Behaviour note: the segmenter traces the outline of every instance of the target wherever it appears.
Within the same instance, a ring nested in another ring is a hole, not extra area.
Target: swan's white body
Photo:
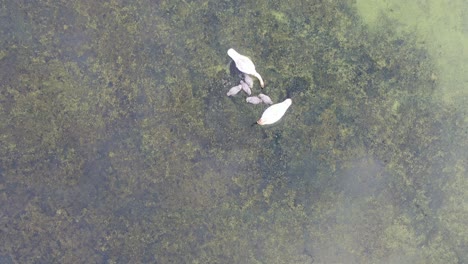
[[[262,117],[256,122],[260,125],[267,125],[275,123],[281,119],[285,113],[292,103],[292,100],[288,98],[284,101],[283,102],[272,105],[266,109],[262,115]]]
[[[243,73],[255,76],[260,82],[260,84],[262,88],[264,87],[264,83],[262,78],[258,72],[256,71],[255,66],[251,60],[247,57],[238,53],[238,52],[231,48],[232,49],[229,49],[227,53],[235,63],[237,68]]]

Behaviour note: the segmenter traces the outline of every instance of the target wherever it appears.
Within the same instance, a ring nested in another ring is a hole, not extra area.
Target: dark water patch
[[[311,86],[311,81],[303,77],[293,77],[289,82],[283,89],[287,90],[286,91],[286,97],[289,98],[294,98],[295,96],[299,96],[306,91],[310,91],[312,87]]]

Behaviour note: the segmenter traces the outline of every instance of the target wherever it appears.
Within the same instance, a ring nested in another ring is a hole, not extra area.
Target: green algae
[[[466,110],[437,100],[441,85],[435,76],[446,78],[429,46],[421,44],[421,37],[410,30],[396,29],[397,21],[390,16],[384,25],[369,28],[351,4],[339,1],[286,3],[277,2],[238,3],[234,1],[177,2],[114,1],[107,3],[36,3],[9,4],[8,9],[18,11],[18,18],[2,10],[2,32],[19,31],[15,38],[2,39],[2,76],[5,82],[0,94],[1,108],[0,185],[2,209],[3,244],[0,250],[1,258],[23,263],[319,263],[454,263],[466,261],[467,180],[466,175]],[[238,83],[238,77],[228,75],[226,51],[230,46],[251,57],[267,81],[266,91],[276,102],[291,94],[294,104],[278,125],[265,128],[250,126],[262,113],[263,107],[245,104],[243,96],[229,98],[224,95],[230,87]]]
[[[466,61],[468,60],[466,50],[468,46],[468,17],[465,15],[468,8],[464,1],[460,0],[447,3],[436,1],[416,1],[412,2],[402,1],[357,1],[358,12],[362,18],[371,29],[375,30],[379,30],[380,26],[386,19],[390,19],[396,22],[395,26],[395,30],[403,32],[412,32],[418,36],[418,43],[427,49],[437,66],[437,72],[434,72],[432,78],[438,81],[439,85],[434,99],[459,106],[464,106],[468,96],[466,88],[467,76],[463,73],[467,71]]]

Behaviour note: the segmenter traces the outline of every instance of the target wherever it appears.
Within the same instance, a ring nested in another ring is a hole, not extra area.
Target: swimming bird
[[[233,87],[228,91],[227,96],[230,96],[235,95],[242,90],[242,85],[238,85]]]
[[[244,81],[251,89],[253,86],[253,82],[254,82],[251,76],[247,74],[244,74]]]
[[[251,90],[248,84],[242,80],[241,79],[240,84],[241,86],[243,91],[249,95],[251,95]]]
[[[263,102],[262,99],[257,96],[251,96],[253,97],[248,97],[246,98],[246,102],[253,104],[259,104]]]
[[[269,104],[273,104],[273,102],[270,97],[264,94],[261,93],[257,96],[264,102],[262,103]]]
[[[245,56],[240,54],[236,51],[234,49],[230,48],[227,52],[227,53],[235,63],[238,70],[246,74],[255,76],[260,82],[260,84],[262,88],[264,87],[264,83],[262,78],[258,72],[256,71],[255,66],[251,60],[251,59]]]
[[[266,109],[263,113],[261,117],[257,122],[257,124],[262,125],[267,125],[272,124],[280,120],[283,116],[292,103],[292,100],[289,98],[283,101],[283,102],[272,105]]]

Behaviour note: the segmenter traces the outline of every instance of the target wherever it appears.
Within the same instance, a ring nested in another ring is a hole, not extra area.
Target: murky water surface
[[[5,1],[0,7],[0,139],[1,263],[463,263],[468,262],[468,156],[468,74],[468,4],[464,0],[436,1],[337,1],[140,1]],[[281,121],[271,126],[251,126],[268,106],[247,104],[243,93],[228,98],[225,93],[241,79],[230,70],[229,47],[251,58],[265,81],[265,90],[255,81],[252,93],[265,93],[278,103],[290,96],[293,103]]]

